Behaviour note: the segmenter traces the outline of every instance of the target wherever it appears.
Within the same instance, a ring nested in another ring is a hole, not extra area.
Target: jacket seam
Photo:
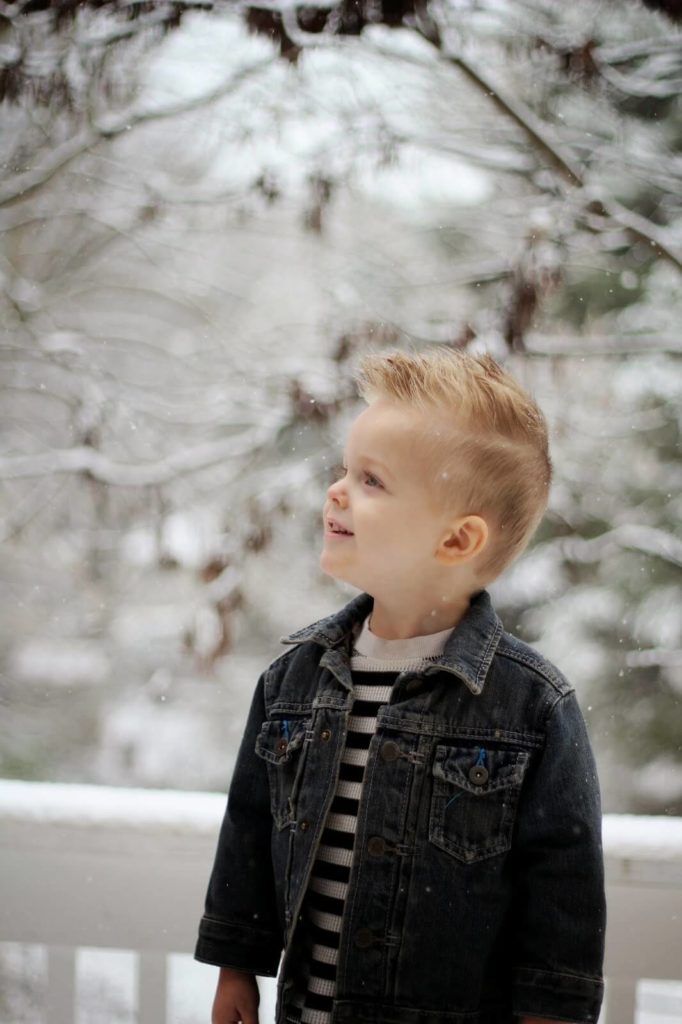
[[[267,717],[270,713],[270,707],[277,698],[283,680],[288,669],[288,662],[292,657],[299,647],[291,647],[285,651],[271,662],[266,668],[262,674],[263,682],[263,700]]]
[[[226,919],[218,918],[204,913],[202,920],[203,921],[221,925],[231,929],[250,932],[258,936],[264,936],[273,938],[278,941],[280,941],[279,933],[256,928],[247,924],[233,922]]]
[[[518,651],[502,647],[498,644],[497,653],[501,657],[505,657],[522,665],[532,671],[562,696],[574,691],[575,689],[569,681],[564,679],[563,683],[559,680],[555,680],[552,676],[542,665],[518,652]]]
[[[513,971],[517,974],[524,972],[545,976],[556,977],[562,977],[592,982],[603,983],[604,979],[602,975],[593,976],[574,973],[563,971],[548,970],[530,966],[516,966]]]
[[[216,957],[210,957],[210,954],[206,955],[200,955],[196,950],[192,958],[199,962],[220,967],[227,967],[233,970],[237,970],[241,973],[253,975],[261,977],[277,977],[277,971],[270,968],[261,967],[253,968],[248,968],[223,962]]]
[[[285,660],[293,655],[299,645],[290,647],[272,660],[265,670],[266,679],[269,679],[271,673],[276,675],[281,670],[281,665]]]
[[[559,695],[556,699],[550,706],[543,722],[543,725],[546,731],[550,723],[550,719],[552,718],[557,707],[561,702],[573,695],[575,691],[572,690]]]

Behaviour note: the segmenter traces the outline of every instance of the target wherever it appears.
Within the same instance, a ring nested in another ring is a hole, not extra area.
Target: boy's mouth
[[[327,532],[337,535],[346,536],[352,536],[355,534],[341,526],[342,525],[332,518],[328,518],[326,522],[327,528]]]

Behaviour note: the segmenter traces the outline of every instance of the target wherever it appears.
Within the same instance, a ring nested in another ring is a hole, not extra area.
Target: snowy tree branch
[[[559,538],[557,544],[563,556],[569,561],[588,563],[599,561],[615,549],[631,549],[656,557],[677,566],[682,566],[682,540],[667,532],[653,527],[635,524],[623,524],[597,537],[589,539],[577,537]]]
[[[56,173],[87,152],[98,142],[113,138],[143,124],[179,116],[205,107],[227,95],[247,79],[271,64],[274,58],[268,57],[241,70],[210,92],[187,102],[162,110],[118,115],[110,120],[84,128],[61,145],[50,151],[38,166],[15,176],[0,186],[0,207],[24,200],[50,181]]]
[[[628,651],[625,655],[625,664],[629,667],[659,667],[674,668],[682,666],[682,650],[673,650],[665,648],[651,648],[646,650]]]
[[[542,123],[531,110],[519,101],[511,98],[480,69],[461,53],[455,52],[444,43],[442,31],[430,15],[417,18],[416,31],[437,49],[445,60],[462,70],[478,89],[487,95],[498,109],[522,128],[535,147],[569,185],[585,188],[585,178],[582,170],[556,142],[551,140]],[[661,230],[645,218],[628,210],[615,200],[598,198],[593,195],[587,199],[591,212],[602,215],[625,228],[636,238],[655,248],[660,256],[666,259],[682,271],[682,257],[669,246]]]
[[[270,421],[237,436],[207,443],[172,454],[154,463],[135,465],[118,463],[92,447],[84,446],[23,456],[0,457],[0,479],[32,478],[58,474],[86,474],[101,483],[124,487],[140,487],[165,484],[183,475],[203,470],[224,461],[253,455],[257,451],[274,443],[280,432],[290,421],[289,415],[271,414]]]

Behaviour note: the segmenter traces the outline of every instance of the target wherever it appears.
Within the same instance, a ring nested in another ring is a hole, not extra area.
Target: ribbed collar
[[[423,662],[432,660],[442,653],[454,626],[436,633],[402,639],[386,639],[375,635],[371,630],[368,617],[361,624],[357,624],[354,629],[354,640],[351,655],[351,669],[379,667],[388,671],[400,671],[420,667]]]
[[[462,680],[475,695],[481,692],[496,649],[503,632],[503,626],[493,607],[489,593],[485,588],[472,597],[469,607],[460,621],[449,633],[442,651],[433,657],[432,663],[423,670],[425,674],[445,670]],[[367,620],[374,603],[374,596],[362,591],[338,611],[286,636],[280,637],[280,644],[295,644],[311,641],[328,648],[344,648],[349,657],[349,633],[351,644],[355,627]],[[381,641],[387,644],[412,642],[408,641]]]

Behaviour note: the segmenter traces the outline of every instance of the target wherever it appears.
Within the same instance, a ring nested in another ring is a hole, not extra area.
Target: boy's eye
[[[373,488],[380,488],[383,486],[377,477],[367,471],[362,471],[362,477],[369,482],[369,486]],[[348,469],[340,463],[332,469],[332,483],[346,475]]]
[[[370,486],[376,486],[380,488],[382,486],[379,480],[374,476],[371,473],[365,472],[364,475],[366,479],[375,482]]]

